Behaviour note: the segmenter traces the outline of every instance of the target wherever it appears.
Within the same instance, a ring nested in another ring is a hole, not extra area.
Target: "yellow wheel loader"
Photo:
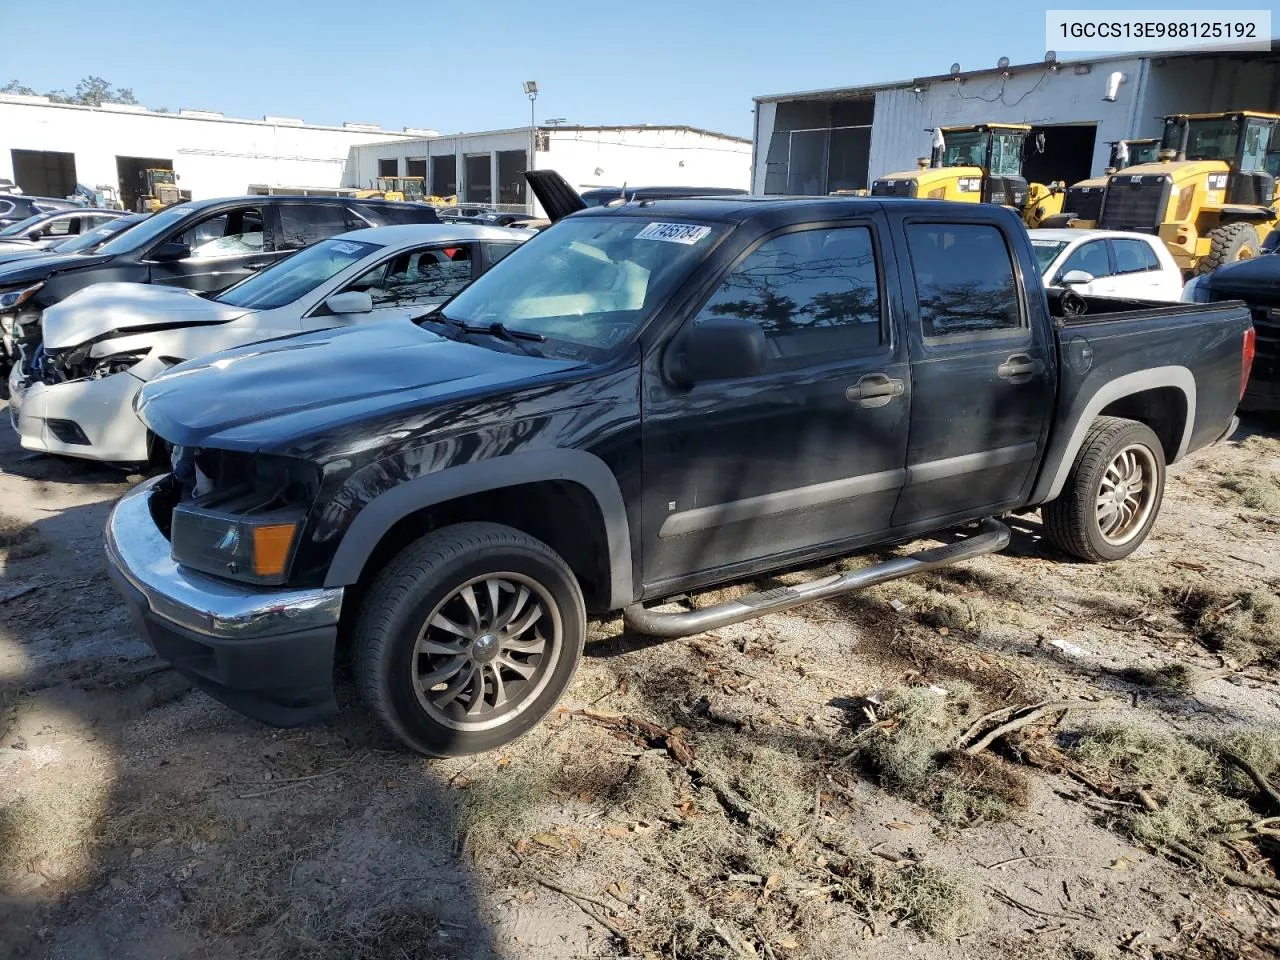
[[[1157,161],[1161,142],[1160,137],[1110,141],[1110,159],[1103,175],[1080,181],[1067,188],[1060,206],[1060,212],[1042,217],[1039,226],[1056,228],[1065,227],[1088,229],[1096,227],[1107,182],[1109,176],[1132,165],[1140,165]]]
[[[1186,274],[1206,273],[1222,265],[1259,255],[1264,237],[1277,225],[1275,175],[1268,170],[1275,162],[1280,139],[1273,144],[1279,115],[1247,111],[1165,116],[1164,131],[1157,160],[1121,169],[1108,177],[1097,223],[1100,228],[1143,232],[1159,236]]]
[[[932,153],[928,161],[921,157],[919,170],[889,174],[874,181],[871,188],[871,196],[892,196],[950,200],[961,202],[988,202],[1013,207],[1021,212],[1026,205],[1028,194],[1028,183],[1022,175],[1022,159],[1025,140],[1030,130],[1029,125],[992,123],[963,126],[935,128]]]

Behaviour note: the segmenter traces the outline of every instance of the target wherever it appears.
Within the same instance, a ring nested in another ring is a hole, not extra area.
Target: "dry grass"
[[[1274,594],[1262,590],[1230,591],[1213,586],[1199,586],[1191,588],[1166,590],[1166,595],[1174,602],[1180,619],[1192,630],[1198,641],[1211,650],[1219,651],[1244,663],[1272,659],[1280,654],[1280,604]]]
[[[1015,807],[1026,807],[1030,792],[1025,776],[1003,761],[990,755],[971,756],[955,749],[961,733],[977,713],[971,689],[956,683],[946,695],[927,688],[902,688],[889,692],[877,713],[894,721],[888,728],[866,732],[859,753],[884,787],[929,807],[946,823],[959,827],[1009,819]]]
[[[31,523],[0,513],[0,557],[10,561],[31,557],[45,553],[48,549],[47,542],[40,533]]]
[[[0,807],[0,891],[31,871],[70,882],[87,875],[91,868],[91,854],[96,845],[95,833],[99,825],[103,799],[102,784],[75,781],[35,795],[21,797]]]
[[[536,831],[545,807],[549,805],[554,772],[548,764],[528,759],[496,769],[472,782],[465,791],[461,791],[456,817],[457,836],[461,846],[478,857],[525,838]]]
[[[1219,486],[1235,495],[1235,499],[1242,505],[1250,509],[1273,514],[1280,513],[1280,484],[1272,477],[1250,468],[1239,473],[1224,477],[1219,482]]]
[[[1073,748],[1074,755],[1085,766],[1119,780],[1149,784],[1170,783],[1178,780],[1205,783],[1213,778],[1214,760],[1209,752],[1183,738],[1126,725],[1111,724],[1087,728],[1080,732]]]

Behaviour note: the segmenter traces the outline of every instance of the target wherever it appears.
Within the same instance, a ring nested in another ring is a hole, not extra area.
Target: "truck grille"
[[[1101,186],[1092,187],[1072,187],[1067,190],[1063,211],[1081,219],[1097,222],[1100,215],[1105,188]]]
[[[898,179],[894,180],[877,180],[873,182],[870,195],[874,197],[881,196],[914,197],[915,193],[916,181],[912,179]]]
[[[1165,174],[1148,175],[1113,175],[1109,180],[1102,202],[1098,222],[1099,228],[1150,233],[1156,233],[1167,209],[1172,182]]]

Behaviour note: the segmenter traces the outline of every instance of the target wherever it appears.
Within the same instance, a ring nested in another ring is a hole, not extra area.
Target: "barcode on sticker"
[[[692,245],[708,236],[711,232],[709,227],[700,225],[688,224],[654,222],[647,225],[639,233],[635,239],[654,240]]]

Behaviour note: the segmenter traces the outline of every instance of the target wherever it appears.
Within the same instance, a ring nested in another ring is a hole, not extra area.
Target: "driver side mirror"
[[[367,292],[352,291],[334,294],[325,300],[325,305],[334,315],[346,315],[368,313],[373,311],[373,303],[371,295]]]
[[[191,253],[190,247],[186,244],[179,241],[168,241],[159,245],[151,252],[149,259],[154,262],[163,263],[180,261],[188,258]]]
[[[733,317],[710,318],[693,326],[676,341],[668,355],[668,373],[672,380],[681,386],[691,386],[701,382],[752,377],[764,372],[766,343],[763,331],[755,321]]]
[[[1086,284],[1090,283],[1095,279],[1093,275],[1085,271],[1076,269],[1068,272],[1060,278],[1060,284],[1067,285]]]

